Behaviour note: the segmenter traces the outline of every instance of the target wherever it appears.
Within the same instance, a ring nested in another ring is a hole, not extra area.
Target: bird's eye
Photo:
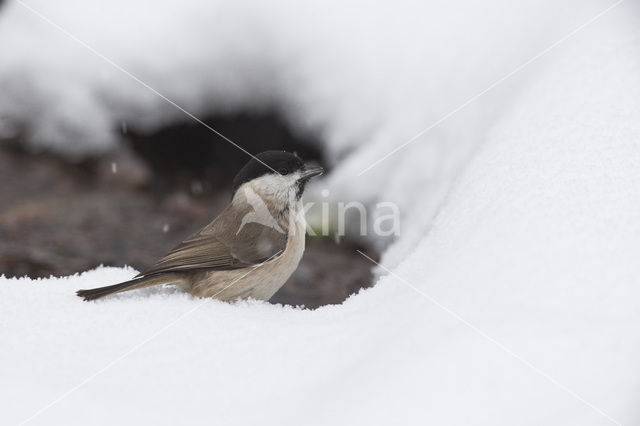
[[[282,175],[287,175],[289,172],[289,170],[285,168],[283,168],[279,170],[279,173]]]

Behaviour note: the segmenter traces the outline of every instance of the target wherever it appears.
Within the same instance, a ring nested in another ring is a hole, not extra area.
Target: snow
[[[241,30],[264,37],[238,40],[247,50],[233,50],[232,60],[242,76],[222,67],[210,83],[210,99],[225,98],[218,108],[246,108],[253,92],[275,97],[298,126],[321,129],[339,167],[316,191],[329,187],[334,198],[397,201],[404,213],[402,236],[385,251],[378,283],[339,305],[307,310],[252,301],[230,304],[196,299],[171,289],[144,290],[86,304],[73,294],[76,289],[119,282],[135,275],[132,269],[100,268],[76,276],[43,280],[0,278],[0,421],[7,425],[29,419],[29,424],[178,424],[403,424],[580,425],[637,424],[640,383],[640,262],[640,80],[640,35],[637,6],[626,1],[518,74],[359,178],[359,171],[612,3],[596,1],[541,7],[533,3],[494,2],[495,9],[462,1],[437,5],[438,14],[416,13],[397,5],[397,16],[378,5],[360,9],[358,3],[345,3],[343,14],[321,13],[327,6],[284,3],[280,14],[259,3],[217,6],[229,16],[248,20]],[[147,70],[133,54],[140,45],[121,46],[104,38],[108,27],[85,26],[42,2],[33,2],[99,45],[164,90],[201,113],[197,99],[187,99],[200,82],[194,69],[183,82],[146,74],[148,69],[170,67],[165,57],[152,49]],[[139,118],[126,117],[128,125],[154,125],[180,116],[124,79],[116,85],[131,91],[131,98],[122,101]],[[140,25],[141,40],[160,47],[171,37],[156,30],[162,16]],[[84,98],[104,123],[119,122],[126,113],[97,102],[98,96]],[[175,60],[174,69],[189,70],[202,44],[194,44]],[[232,54],[221,44],[200,60],[217,67]],[[43,116],[43,132],[57,132],[74,120]],[[12,3],[2,17],[8,23],[34,18]],[[104,147],[112,128],[106,125],[86,147]],[[70,86],[60,85],[30,97],[63,96]],[[379,28],[383,46],[363,43],[371,28]],[[206,28],[229,38],[239,30],[228,22],[220,28]],[[451,45],[405,43],[409,40],[438,40],[448,34]],[[19,28],[0,24],[0,40],[15,35]],[[268,69],[275,82],[270,90],[257,77]],[[412,19],[394,40],[396,26],[379,24]],[[0,48],[27,59],[33,57],[5,43]],[[250,39],[272,44],[268,55]],[[278,38],[276,29],[287,23],[281,34],[293,33],[300,37]],[[50,43],[65,43],[43,26]],[[362,10],[362,28],[348,19]],[[79,17],[95,6],[77,3]],[[459,27],[445,28],[444,22],[458,16]],[[134,8],[122,25],[137,23]],[[84,79],[58,74],[75,86]],[[361,56],[350,57],[352,46],[362,46]],[[8,65],[3,62],[0,81],[6,83]],[[386,59],[401,46],[395,65]],[[301,59],[287,67],[292,51]],[[293,19],[303,12],[318,19]],[[96,61],[84,77],[103,66]],[[407,73],[396,79],[387,78],[402,69]],[[106,16],[119,8],[104,5]],[[49,54],[36,60],[55,63]],[[172,10],[179,18],[192,12]],[[472,20],[484,11],[487,20]],[[81,54],[67,46],[70,57]]]
[[[386,139],[404,140],[510,70],[603,8],[602,2],[567,1],[549,13],[532,0],[512,4],[499,0],[478,4],[472,1],[419,3],[409,1],[392,6],[356,0],[336,4],[341,13],[335,13],[327,2],[202,1],[198,0],[155,2],[148,0],[102,2],[74,0],[58,4],[43,0],[9,1],[2,7],[0,33],[0,85],[5,95],[0,103],[1,135],[8,137],[26,127],[25,136],[34,147],[46,147],[73,156],[104,151],[117,143],[122,122],[135,129],[153,129],[186,118],[183,113],[133,78],[140,80],[195,115],[277,108],[301,131],[321,132],[328,150],[334,157],[363,143],[384,144]],[[478,108],[481,114],[466,115],[470,134],[491,108]]]

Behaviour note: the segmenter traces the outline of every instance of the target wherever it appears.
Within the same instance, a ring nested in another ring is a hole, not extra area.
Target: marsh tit
[[[233,191],[231,203],[209,224],[182,242],[154,265],[129,281],[95,289],[77,291],[77,295],[85,300],[92,300],[120,292],[163,284],[175,284],[197,297],[209,297],[227,301],[248,298],[269,300],[296,269],[304,251],[306,226],[301,196],[309,179],[323,173],[323,168],[306,166],[296,155],[282,151],[267,151],[255,156],[238,172],[233,181]]]

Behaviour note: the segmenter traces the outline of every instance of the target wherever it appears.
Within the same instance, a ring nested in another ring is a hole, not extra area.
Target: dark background
[[[25,150],[19,140],[0,142],[0,273],[10,276],[44,277],[69,275],[91,269],[101,264],[112,266],[130,265],[139,270],[151,264],[187,236],[213,219],[229,201],[229,187],[234,174],[250,157],[197,122],[167,126],[154,133],[142,134],[122,127],[123,145],[108,154],[74,163],[47,152],[34,153]],[[299,268],[272,302],[314,307],[340,302],[361,288],[371,285],[371,264],[355,252],[355,248],[366,249],[343,240],[339,245],[331,238],[307,237],[307,249]],[[269,149],[282,149],[297,153],[306,161],[312,160],[327,166],[314,140],[293,134],[277,115],[209,117],[208,124],[253,154]]]

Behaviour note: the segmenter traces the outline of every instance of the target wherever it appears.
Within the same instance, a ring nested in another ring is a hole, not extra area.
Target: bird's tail
[[[162,274],[164,275],[159,275],[137,278],[118,284],[102,287],[86,290],[79,290],[76,292],[77,296],[84,298],[85,301],[89,301],[101,298],[112,294],[156,285],[165,284],[176,283],[181,280],[173,274]]]

